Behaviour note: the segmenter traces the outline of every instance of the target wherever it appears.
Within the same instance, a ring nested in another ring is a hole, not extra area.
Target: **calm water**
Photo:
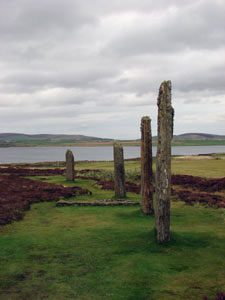
[[[68,147],[12,147],[8,148],[0,148],[0,163],[29,163],[33,162],[56,161],[63,161],[65,158],[65,154]],[[94,161],[113,160],[113,148],[108,146],[103,147],[70,147],[69,149],[73,151],[75,160],[92,160]],[[172,147],[172,155],[193,155],[197,154],[220,153],[225,152],[225,146],[179,146],[175,147]],[[140,147],[124,147],[124,154],[125,158],[133,158],[140,157]],[[156,151],[156,147],[153,147],[153,154],[155,157]]]

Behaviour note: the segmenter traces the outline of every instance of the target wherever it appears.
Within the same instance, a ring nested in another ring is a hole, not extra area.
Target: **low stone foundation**
[[[90,201],[92,202],[82,201],[83,202],[75,201],[67,201],[61,200],[56,203],[57,208],[58,207],[63,206],[136,206],[141,204],[138,202],[123,200],[119,200],[103,199],[105,200]]]

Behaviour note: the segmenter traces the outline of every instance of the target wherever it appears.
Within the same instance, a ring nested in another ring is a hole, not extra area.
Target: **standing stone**
[[[74,158],[73,154],[71,150],[67,150],[66,155],[66,180],[74,181]]]
[[[114,143],[114,148],[113,146],[114,152],[114,179],[115,193],[115,197],[121,198],[125,198],[126,197],[125,180],[124,160],[123,153],[123,148],[121,144],[119,143]]]
[[[151,123],[151,119],[147,116],[143,117],[142,116],[141,123],[141,193],[142,199],[141,204],[142,210],[145,215],[151,215],[154,213],[153,206],[153,188],[152,183],[153,179],[152,166],[152,146]]]
[[[164,81],[160,86],[157,104],[158,106],[158,143],[157,147],[156,168],[156,221],[157,239],[158,243],[164,243],[170,241],[170,207],[171,185],[171,144],[173,125],[173,121],[174,111],[171,105],[171,81]]]

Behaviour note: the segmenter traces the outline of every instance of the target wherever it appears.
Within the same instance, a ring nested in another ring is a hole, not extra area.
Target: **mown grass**
[[[217,292],[225,291],[225,262],[224,258],[225,250],[225,217],[223,209],[212,209],[199,206],[188,206],[179,202],[173,202],[171,212],[171,242],[166,245],[157,245],[154,228],[154,217],[144,216],[141,212],[139,207],[63,207],[57,208],[54,203],[41,203],[33,205],[23,220],[0,228],[0,300],[26,300],[31,299],[62,300],[66,299],[91,300],[173,300],[189,299],[194,300],[201,300],[204,295],[214,297]],[[93,192],[92,196],[79,196],[79,200],[112,198],[113,191],[103,191],[90,180],[81,180],[77,179],[76,183],[66,182],[63,176],[50,177],[47,181],[68,185],[78,185],[89,189]],[[216,177],[225,176],[224,161],[213,161],[215,165],[209,165],[206,160],[197,162],[198,168],[193,165],[192,175],[196,175],[196,169],[202,175],[218,173]],[[173,161],[173,169],[183,174],[191,166],[185,161]],[[89,168],[84,164],[79,167],[97,169],[101,165],[101,169],[111,169],[111,163],[90,163]],[[129,162],[128,169],[138,168],[139,162]],[[138,195],[128,194],[129,198],[135,200],[140,199]],[[220,166],[217,162],[222,163],[224,174]]]
[[[217,159],[217,157],[214,159],[181,159],[178,157],[174,157],[171,162],[172,174],[181,174],[197,176],[211,178],[217,178],[225,176],[225,159]],[[109,171],[113,171],[114,167],[113,162],[84,162],[77,164],[75,168],[78,170],[85,169],[97,169]],[[125,164],[126,173],[133,172],[135,171],[140,173],[140,161],[126,161]],[[153,163],[153,171],[155,171],[156,166],[154,158]]]
[[[206,159],[201,160],[181,159],[177,158],[172,160],[172,173],[175,174],[181,174],[197,176],[210,178],[214,178],[225,177],[225,159]]]

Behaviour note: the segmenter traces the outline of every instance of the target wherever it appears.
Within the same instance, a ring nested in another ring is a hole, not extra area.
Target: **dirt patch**
[[[25,179],[15,175],[0,175],[0,226],[11,222],[14,220],[19,220],[23,218],[25,211],[29,209],[31,204],[34,203],[46,201],[56,201],[62,198],[67,198],[82,194],[90,194],[91,192],[87,190],[83,189],[79,187],[64,187],[59,185],[48,183],[27,179]]]
[[[95,173],[99,173],[103,172],[99,169],[84,169],[77,171],[77,173],[82,174],[91,173],[89,172]]]
[[[5,168],[0,168],[0,174],[8,174],[6,175],[0,175],[0,225],[3,225],[23,218],[24,212],[30,208],[31,203],[35,203],[45,201],[56,201],[61,198],[65,198],[75,196],[79,194],[90,194],[91,192],[78,187],[67,187],[59,185],[22,178],[19,176],[45,176],[62,175],[66,171],[63,169],[28,169],[22,168],[9,167]],[[179,201],[183,201],[188,204],[192,205],[196,203],[206,204],[211,207],[221,207],[225,208],[225,198],[224,194],[225,188],[225,178],[211,179],[185,175],[172,175],[171,181],[173,186],[172,191],[173,198]],[[85,169],[77,172],[83,176],[76,176],[77,178],[93,180],[105,190],[114,190],[114,181],[101,180],[94,176],[88,176],[88,173],[93,172],[98,173],[102,171],[97,169],[93,170]],[[140,194],[141,189],[141,185],[130,182],[126,182],[126,190],[133,193]],[[220,192],[220,194],[214,194]]]
[[[24,168],[16,167],[18,168],[12,167],[0,168],[0,174],[11,174],[22,176],[48,176],[61,175],[65,173],[65,170],[63,169],[58,168],[54,169],[40,169]]]
[[[199,204],[204,204],[211,207],[216,208],[225,208],[225,198],[221,196],[213,194],[206,193],[202,193],[192,192],[187,190],[183,190],[177,191],[173,190],[172,194],[176,196],[177,198],[177,200],[185,202],[186,204],[193,205],[198,203]]]
[[[214,300],[218,300],[225,300],[225,292],[222,292],[217,294],[215,299]],[[212,297],[211,299],[205,296],[204,295],[203,300],[212,300]]]
[[[225,177],[223,178],[212,179],[208,179],[200,177],[191,176],[187,175],[172,175],[171,180],[172,184],[175,185],[181,185],[184,187],[202,191],[207,192],[217,192],[223,190],[225,190]]]
[[[142,186],[134,183],[128,182],[126,182],[126,191],[128,192],[137,193],[135,194],[140,194],[141,187]],[[100,181],[99,179],[98,184],[99,185],[100,185],[103,190],[114,190],[114,181]]]
[[[190,176],[184,175],[172,175],[171,179],[173,186],[172,190],[172,194],[177,201],[183,201],[188,204],[192,205],[196,203],[205,204],[211,207],[220,208],[225,208],[225,196],[213,194],[217,192],[225,190],[225,178],[211,179],[207,179],[199,177]],[[129,182],[126,182],[126,188],[127,192],[131,192],[133,193],[140,194],[141,190],[141,185]],[[97,184],[101,186],[102,189],[107,190],[114,190],[114,181],[102,181],[98,180]],[[176,186],[180,186],[185,189],[176,188]],[[155,191],[155,187],[153,187],[153,192]],[[193,190],[191,191],[187,189]]]

